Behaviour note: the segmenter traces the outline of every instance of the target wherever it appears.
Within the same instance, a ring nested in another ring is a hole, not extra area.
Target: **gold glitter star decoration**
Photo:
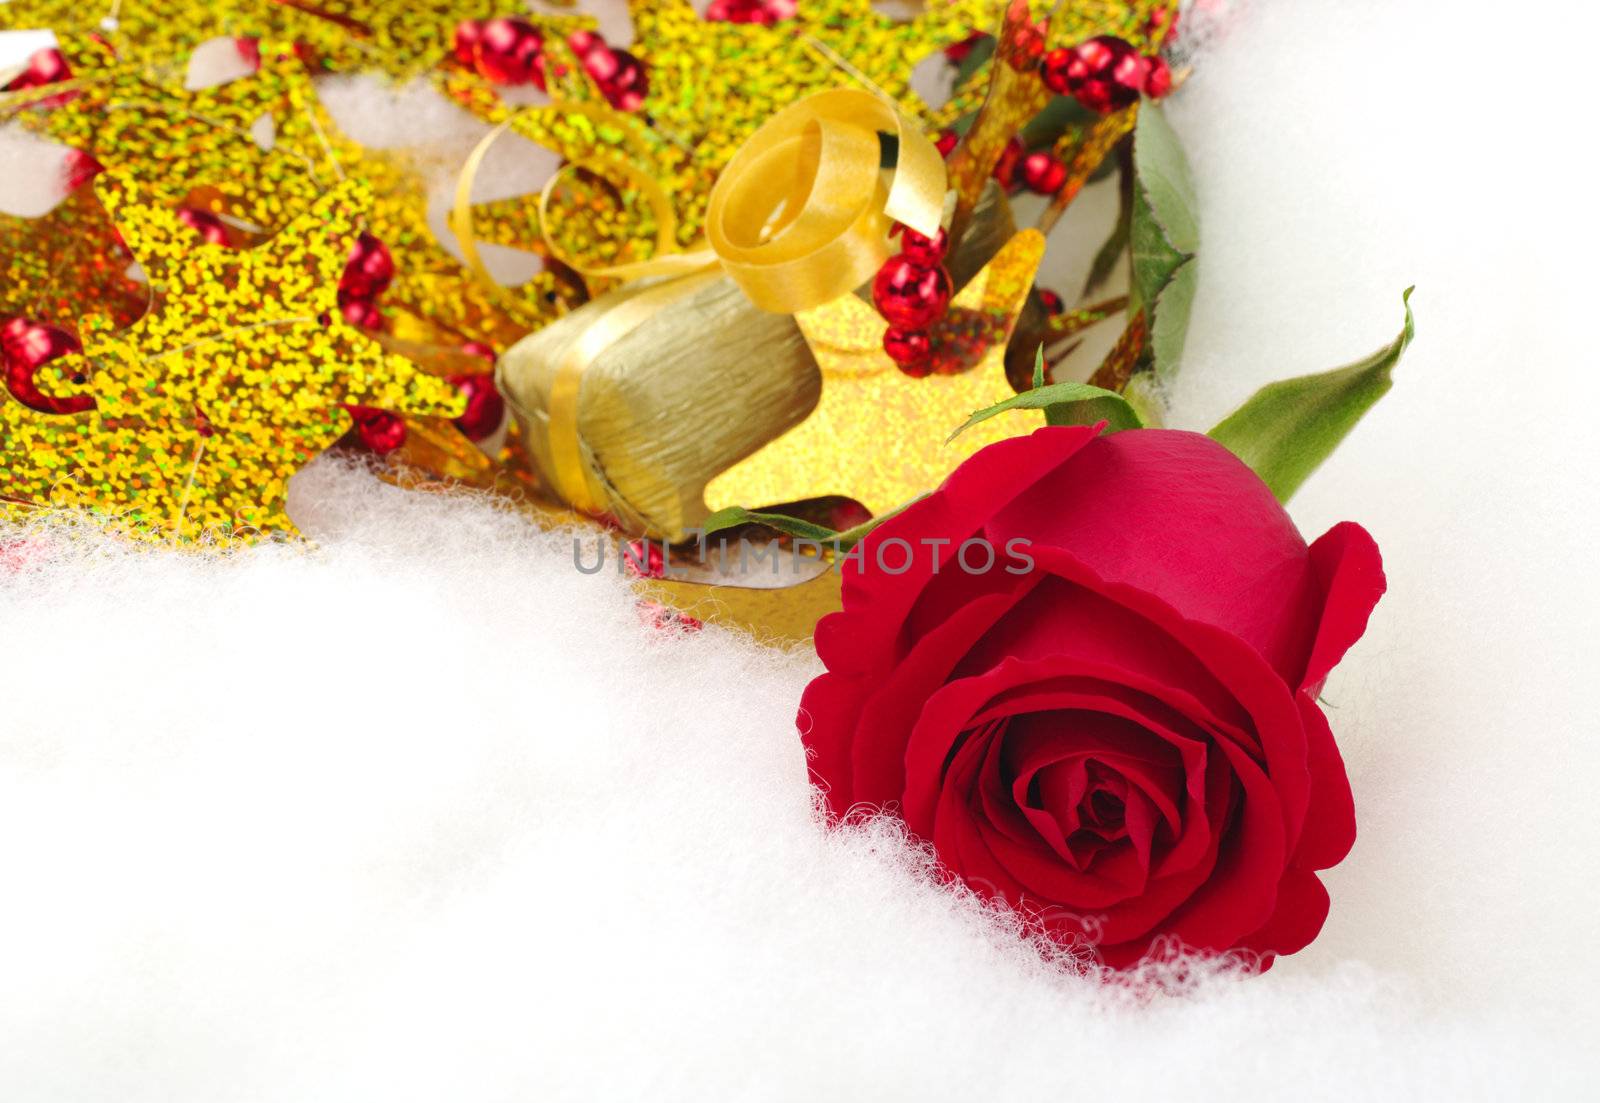
[[[11,0],[0,4],[0,30],[50,30],[56,33],[59,48],[76,78],[89,77],[114,61],[129,70],[157,83],[182,86],[193,50],[217,37],[294,39],[305,42],[319,52],[357,62],[358,56],[351,53],[349,29],[310,14],[300,5],[264,0]]]
[[[415,416],[448,418],[460,415],[465,402],[446,381],[427,375],[340,320],[336,299],[338,278],[361,227],[368,189],[352,180],[329,191],[271,239],[253,249],[194,248],[193,235],[170,210],[135,197],[130,181],[111,174],[96,186],[151,282],[155,304],[136,324],[120,332],[93,318],[82,328],[83,353],[48,362],[35,377],[40,391],[54,398],[88,395],[94,408],[67,415],[39,413],[8,396],[0,406],[0,459],[5,471],[2,496],[11,512],[45,506],[83,507],[107,517],[119,529],[137,537],[188,541],[296,532],[284,510],[289,476],[338,440],[352,426],[345,405],[370,406]]]
[[[820,403],[804,422],[712,480],[706,491],[706,504],[712,511],[731,506],[777,505],[833,495],[849,496],[877,515],[935,487],[957,465],[984,446],[1018,433],[1018,423],[1010,416],[983,422],[946,445],[946,436],[972,412],[1013,396],[1004,371],[1005,347],[1044,253],[1044,236],[1032,229],[1018,232],[952,300],[946,317],[933,328],[934,373],[922,379],[906,378],[882,349],[887,323],[864,301],[851,294],[795,316],[823,374]]]
[[[84,313],[100,313],[123,327],[131,323],[147,306],[148,288],[127,274],[134,259],[118,237],[114,225],[90,188],[77,188],[45,215],[29,218],[0,213],[0,319],[19,317],[71,328]]]

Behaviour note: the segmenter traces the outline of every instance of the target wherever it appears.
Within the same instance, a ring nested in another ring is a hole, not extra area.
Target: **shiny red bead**
[[[26,66],[14,79],[4,86],[4,90],[13,91],[44,86],[70,79],[71,72],[62,54],[54,48],[44,48],[34,52],[28,59]]]
[[[797,12],[796,0],[713,0],[706,8],[704,17],[706,21],[761,25],[768,26],[792,18]]]
[[[648,92],[648,81],[643,63],[629,52],[622,50],[610,50],[609,55],[610,61],[607,68],[613,73],[607,80],[599,82],[602,91],[612,106],[622,111],[632,112],[640,109]],[[597,56],[591,53],[590,58]]]
[[[532,25],[520,19],[497,18],[485,21],[466,31],[466,38],[472,42],[471,61],[481,76],[493,83],[504,85],[519,85],[532,83],[544,89],[543,62],[543,39]],[[455,46],[458,57],[462,51],[462,25],[457,25]]]
[[[933,238],[927,237],[908,227],[898,224],[893,232],[899,235],[902,256],[907,260],[921,267],[935,267],[942,263],[948,251],[948,236],[945,230],[941,227]]]
[[[372,235],[363,233],[354,244],[340,282],[340,292],[355,299],[375,299],[388,289],[395,273],[393,258],[385,244]]]
[[[612,106],[622,111],[636,111],[642,106],[649,87],[644,65],[628,51],[609,47],[600,35],[587,31],[577,31],[568,36],[568,44]]]
[[[1016,185],[1016,169],[1025,152],[1025,148],[1019,138],[1012,137],[997,160],[992,176],[1005,188],[1010,189]]]
[[[1167,62],[1159,57],[1149,58],[1149,69],[1144,88],[1145,94],[1153,99],[1162,98],[1170,92],[1173,84],[1171,69]]]
[[[6,387],[17,401],[39,412],[54,414],[72,414],[92,408],[95,403],[91,396],[83,394],[60,397],[46,394],[39,389],[35,376],[42,366],[62,356],[81,352],[81,346],[70,333],[52,326],[22,318],[12,318],[0,328],[0,357],[4,362]]]
[[[931,340],[924,330],[891,327],[884,333],[883,344],[885,352],[905,374],[919,378],[930,374]]]
[[[940,318],[946,312],[951,294],[950,280],[942,268],[920,266],[898,255],[886,262],[874,279],[872,293],[875,306],[891,326],[903,329],[921,329]]]
[[[943,129],[934,143],[942,157],[948,158],[951,153],[959,143],[959,136],[953,129]]]
[[[1068,174],[1065,164],[1049,152],[1038,151],[1026,156],[1022,161],[1020,168],[1020,174],[1025,185],[1028,189],[1039,194],[1048,195],[1055,195],[1066,182]]]
[[[492,373],[452,376],[449,381],[467,397],[467,405],[463,414],[455,420],[455,424],[471,440],[478,441],[488,438],[500,428],[505,416],[505,402],[496,387]]]
[[[482,39],[483,20],[463,20],[457,24],[453,35],[452,46],[453,55],[460,64],[474,67],[477,48]]]
[[[384,327],[385,321],[380,309],[374,301],[341,293],[339,297],[339,305],[342,317],[350,324],[359,328],[380,332]]]
[[[1075,96],[1085,107],[1102,114],[1124,108],[1137,101],[1144,88],[1151,64],[1126,41],[1114,36],[1101,35],[1071,48],[1052,51],[1041,61],[1041,78],[1052,91]]]
[[[1068,75],[1076,57],[1076,53],[1072,48],[1062,47],[1049,51],[1040,62],[1040,74],[1042,81],[1049,90],[1059,95],[1072,95]]]
[[[189,207],[180,207],[175,212],[177,219],[196,233],[208,244],[229,247],[231,242],[226,226],[216,214],[202,209]]]
[[[1053,291],[1045,288],[1036,288],[1040,302],[1047,315],[1052,317],[1065,313],[1065,305],[1060,295]]]
[[[347,410],[355,421],[358,437],[370,449],[381,456],[395,450],[405,443],[407,436],[406,426],[401,418],[387,411],[361,406],[347,406]]]

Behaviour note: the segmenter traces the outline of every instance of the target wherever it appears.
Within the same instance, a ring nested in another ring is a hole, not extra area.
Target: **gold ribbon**
[[[889,101],[856,89],[819,92],[778,112],[742,145],[721,172],[708,200],[704,245],[686,252],[677,249],[677,222],[667,192],[648,172],[622,158],[594,156],[575,160],[546,182],[538,206],[542,232],[561,175],[584,168],[638,190],[656,219],[656,254],[644,261],[605,266],[588,265],[560,252],[547,232],[543,234],[554,257],[585,276],[627,279],[679,277],[642,290],[622,287],[595,301],[613,303],[568,349],[554,374],[547,405],[554,488],[571,505],[594,514],[607,509],[590,491],[579,443],[577,408],[583,373],[598,356],[665,306],[721,274],[729,275],[757,307],[777,313],[798,313],[847,294],[870,278],[892,254],[887,232],[896,221],[930,237],[940,228],[946,188],[944,162],[935,145]],[[471,224],[471,185],[491,145],[518,120],[515,115],[480,140],[458,176],[452,222],[469,269],[490,287],[501,290],[481,262]],[[630,133],[638,120],[597,105],[560,103],[555,110],[577,112]],[[881,170],[879,132],[892,135],[898,146],[892,173]]]

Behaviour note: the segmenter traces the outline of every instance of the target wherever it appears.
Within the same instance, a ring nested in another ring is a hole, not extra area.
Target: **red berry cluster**
[[[508,86],[531,84],[544,91],[547,85],[544,39],[536,28],[522,19],[497,18],[484,21],[468,20],[457,25],[454,38],[454,55],[461,64],[471,67],[492,83]],[[568,36],[567,43],[612,106],[623,111],[637,111],[642,105],[649,86],[643,64],[630,52],[608,46],[599,34],[580,30]]]
[[[363,233],[354,244],[340,282],[337,301],[345,321],[360,328],[381,331],[385,323],[377,302],[391,283],[395,273],[393,258],[385,244],[370,234]]]
[[[373,331],[382,331],[385,323],[378,302],[393,280],[395,269],[392,255],[382,241],[364,232],[354,244],[340,282],[337,300],[342,316],[351,325]],[[368,448],[382,456],[403,445],[408,434],[403,419],[388,411],[362,406],[349,406],[359,437]]]
[[[931,342],[927,330],[947,312],[952,290],[951,279],[942,264],[948,249],[948,238],[943,228],[931,239],[902,225],[894,230],[901,236],[901,252],[887,261],[874,279],[872,293],[877,311],[890,323],[882,341],[885,351],[906,374],[920,378],[930,373]]]
[[[532,83],[542,90],[546,87],[542,37],[534,27],[520,19],[496,18],[484,21],[468,20],[461,22],[455,30],[453,52],[459,63],[472,68],[492,83],[511,86]]]
[[[708,21],[763,25],[768,26],[792,18],[797,12],[797,0],[712,0],[705,10],[704,18]]]
[[[1172,84],[1171,70],[1160,56],[1142,56],[1131,44],[1115,36],[1101,35],[1073,47],[1055,49],[1046,54],[1040,64],[1040,74],[1047,87],[1056,94],[1073,96],[1085,107],[1102,115],[1131,106],[1143,93],[1157,99],[1170,91]]]
[[[467,403],[465,411],[454,423],[472,441],[481,441],[495,433],[505,419],[505,402],[496,388],[492,371],[452,376],[449,381],[466,395]],[[495,351],[487,345],[477,342],[468,342],[461,347],[463,352],[486,359],[492,369],[495,359]]]
[[[38,387],[36,377],[38,369],[61,356],[81,352],[81,346],[73,335],[56,327],[19,317],[13,317],[0,326],[0,358],[4,364],[4,378],[6,387],[17,401],[39,412],[50,414],[73,414],[92,408],[95,400],[87,395],[60,397],[45,394]]]
[[[358,437],[365,446],[375,453],[385,455],[402,446],[407,439],[408,431],[402,418],[388,411],[366,406],[351,405],[346,407],[354,421]]]

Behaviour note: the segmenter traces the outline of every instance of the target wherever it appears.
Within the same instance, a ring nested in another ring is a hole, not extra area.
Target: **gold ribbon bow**
[[[887,232],[896,221],[928,237],[938,233],[946,188],[944,161],[934,144],[889,101],[856,89],[837,89],[813,94],[777,113],[742,145],[720,173],[707,205],[704,245],[685,252],[676,248],[677,221],[665,190],[649,174],[618,159],[598,157],[569,165],[547,183],[538,207],[542,225],[561,174],[581,168],[604,174],[619,172],[650,206],[657,223],[656,255],[643,261],[607,266],[589,266],[556,252],[556,258],[586,276],[614,278],[683,277],[642,289],[625,286],[595,301],[614,304],[565,352],[550,389],[547,408],[555,490],[569,503],[592,514],[606,511],[585,480],[577,427],[578,397],[585,369],[611,345],[673,301],[726,273],[758,308],[787,315],[822,305],[866,283],[892,253]],[[491,287],[498,287],[481,263],[471,229],[471,191],[474,178],[492,143],[516,121],[515,116],[487,135],[469,157],[458,180],[452,222],[469,268]],[[620,124],[625,133],[637,120],[594,105],[560,104],[561,109]],[[893,170],[882,170],[880,133],[893,136],[896,152]]]

